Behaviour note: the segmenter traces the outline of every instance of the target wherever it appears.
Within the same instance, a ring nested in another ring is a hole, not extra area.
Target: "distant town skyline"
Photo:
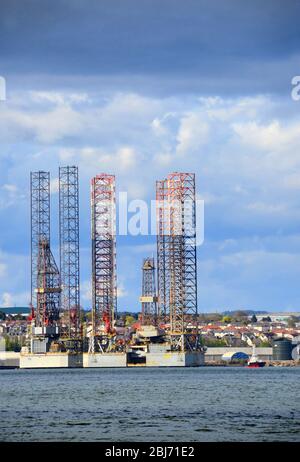
[[[59,165],[78,165],[80,178],[80,215],[81,303],[86,308],[90,307],[90,287],[91,269],[89,189],[91,177],[101,172],[116,174],[117,191],[127,191],[129,199],[155,200],[155,181],[174,171],[190,171],[196,174],[197,197],[205,201],[205,233],[203,245],[198,247],[198,311],[220,311],[241,309],[297,312],[300,308],[299,280],[300,276],[300,102],[292,98],[292,78],[300,74],[300,34],[299,29],[300,3],[295,1],[266,0],[243,3],[237,1],[173,0],[72,1],[13,2],[2,0],[0,22],[0,74],[6,81],[6,99],[0,102],[0,306],[26,306],[30,300],[30,216],[29,183],[30,171],[45,170],[51,172],[52,247],[58,263],[58,192],[57,181]],[[118,306],[119,311],[139,311],[142,259],[156,253],[155,236],[117,236]]]

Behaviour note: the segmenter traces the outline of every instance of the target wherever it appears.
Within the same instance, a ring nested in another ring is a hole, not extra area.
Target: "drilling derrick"
[[[160,319],[164,322],[168,322],[168,317],[169,299],[168,301],[169,292],[167,285],[168,281],[166,277],[167,273],[166,268],[167,264],[166,260],[167,254],[165,250],[167,241],[166,226],[166,202],[165,181],[156,181],[156,211],[157,215],[156,219],[157,223],[157,268],[158,290],[158,314]]]
[[[158,321],[157,316],[157,301],[155,279],[155,267],[154,258],[147,258],[143,260],[142,273],[142,296],[140,297],[140,301],[142,304],[142,325],[152,325],[156,326]]]
[[[93,178],[91,182],[91,218],[92,250],[92,331],[90,339],[89,352],[93,353],[97,351],[108,351],[113,348],[112,343],[114,332],[114,317],[116,312],[117,298],[116,273],[116,214],[115,191],[115,175],[101,174]]]
[[[49,246],[49,242],[45,239],[41,239],[39,243],[38,265],[38,275],[37,279],[38,285],[36,289],[37,297],[37,307],[35,317],[35,327],[41,328],[46,330],[39,332],[44,333],[51,332],[51,335],[58,333],[58,329],[50,330],[47,327],[58,328],[59,323],[60,305],[60,294],[61,292],[59,271]]]
[[[36,310],[37,304],[37,294],[36,290],[38,286],[38,262],[40,242],[45,241],[50,242],[50,172],[37,171],[39,172],[31,172],[31,253],[31,304]]]
[[[36,352],[45,352],[49,347],[48,338],[58,338],[59,332],[60,294],[61,291],[59,271],[56,264],[50,249],[50,176],[49,172],[39,172],[31,172],[31,302],[33,314],[31,336],[31,351]]]
[[[156,194],[157,204],[157,245],[159,310],[162,315],[170,324],[170,340],[173,350],[194,350],[199,348],[199,339],[197,327],[191,328],[192,324],[197,322],[196,245],[195,183],[195,175],[190,173],[171,173],[166,179],[157,182]]]
[[[64,317],[61,332],[61,337],[69,341],[70,347],[75,348],[79,347],[78,343],[81,338],[80,310],[79,261],[79,197],[78,168],[73,166],[59,167],[59,210],[60,232],[60,269],[62,288],[62,309]]]

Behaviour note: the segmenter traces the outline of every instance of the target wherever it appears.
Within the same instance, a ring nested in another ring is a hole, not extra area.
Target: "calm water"
[[[300,441],[300,398],[299,394],[300,368],[266,368],[259,370],[249,370],[242,368],[207,368],[193,369],[146,369],[60,370],[56,371],[42,370],[0,370],[0,440],[6,441],[187,441]]]

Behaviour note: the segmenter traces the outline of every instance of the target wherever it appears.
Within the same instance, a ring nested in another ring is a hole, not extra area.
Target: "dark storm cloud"
[[[280,90],[289,83],[295,57],[300,49],[299,19],[300,15],[300,1],[257,0],[249,2],[237,0],[216,1],[208,0],[62,0],[0,0],[0,74],[35,74],[89,76],[145,76],[166,79],[181,90],[198,86],[208,92],[219,83],[220,87],[231,92],[248,90],[248,92]]]

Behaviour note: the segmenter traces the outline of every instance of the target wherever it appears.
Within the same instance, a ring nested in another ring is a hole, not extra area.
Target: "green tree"
[[[23,317],[25,316],[20,315],[22,314],[18,314],[14,316],[14,319],[17,320],[21,321],[22,320],[27,319]]]
[[[229,323],[233,320],[232,319],[229,315],[225,315],[224,317],[223,315],[222,322],[225,323]]]
[[[287,323],[288,327],[293,328],[297,327],[296,326],[296,322],[298,321],[298,318],[295,316],[290,316],[287,321]]]
[[[222,315],[218,313],[212,313],[208,315],[210,323],[211,322],[218,322],[222,320]]]
[[[246,311],[240,310],[238,310],[233,313],[233,317],[236,322],[246,322],[248,319],[248,315]]]
[[[17,338],[10,338],[8,335],[7,337],[6,335],[5,340],[6,346],[5,344],[6,351],[10,351],[19,352],[21,349],[22,344],[21,343]]]
[[[89,320],[89,316],[91,319],[91,312],[88,312],[86,311],[82,308],[81,307],[80,314],[80,318],[82,323],[86,322]]]
[[[263,317],[262,320],[264,322],[271,322],[272,321],[270,317],[271,316],[266,316],[268,317]]]
[[[263,341],[257,346],[262,347],[270,347],[272,345],[271,342],[267,341]]]
[[[207,337],[203,337],[201,340],[201,344],[204,346],[211,347],[223,347],[228,346],[228,345],[225,339],[211,338]]]
[[[253,316],[251,318],[251,323],[257,323],[257,318],[255,314],[253,314]]]
[[[88,322],[90,322],[92,319],[92,312],[90,311],[86,311],[88,312],[84,312],[85,321]]]
[[[125,325],[126,327],[130,326],[135,322],[135,318],[131,315],[126,315],[125,320]]]

